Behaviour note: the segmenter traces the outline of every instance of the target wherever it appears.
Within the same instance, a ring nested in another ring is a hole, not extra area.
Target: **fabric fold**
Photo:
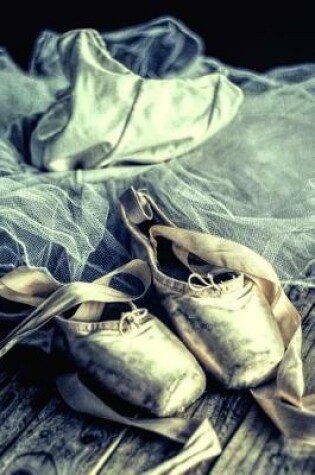
[[[137,74],[149,78],[158,78],[189,74],[190,70],[203,53],[204,47],[202,39],[179,20],[170,16],[162,16],[151,21],[114,31],[106,31],[100,34],[107,45],[111,55],[120,62]],[[41,76],[63,79],[63,73],[57,45],[60,34],[49,30],[44,30],[37,39],[31,59],[30,71]]]
[[[243,99],[241,90],[220,73],[210,74],[195,78],[146,79],[134,73],[112,57],[99,33],[93,30],[76,30],[59,37],[58,48],[64,73],[70,84],[70,95],[56,102],[40,120],[31,138],[32,163],[39,168],[54,171],[62,171],[80,168],[86,169],[99,168],[118,163],[129,162],[140,164],[150,164],[157,163],[177,157],[196,147],[228,124],[235,116]]]

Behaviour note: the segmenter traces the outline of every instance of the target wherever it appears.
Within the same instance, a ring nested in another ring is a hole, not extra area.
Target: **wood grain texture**
[[[106,459],[115,448],[117,443],[124,434],[125,429],[118,425],[101,422],[93,418],[83,417],[66,407],[56,392],[50,374],[48,363],[41,357],[20,351],[16,359],[20,361],[27,361],[27,365],[20,369],[0,390],[0,474],[50,475],[61,474],[84,474],[92,473],[105,463]]]
[[[0,364],[0,474],[11,475],[87,475],[140,475],[143,471],[154,467],[178,451],[179,445],[156,435],[79,415],[67,408],[55,391],[49,366],[39,355],[19,350]],[[202,418],[209,417],[225,450],[215,462],[201,464],[191,471],[191,475],[252,474],[310,474],[315,472],[315,456],[308,447],[284,443],[277,430],[253,400],[247,391],[228,391],[209,379],[207,393],[185,412],[185,418],[195,414]],[[303,356],[305,364],[305,377],[308,390],[315,390],[314,372],[315,360],[314,340],[315,336],[315,292],[295,287],[290,290],[290,297],[303,315]]]
[[[179,447],[177,444],[169,442],[157,436],[138,431],[129,431],[121,442],[106,465],[101,472],[102,475],[108,474],[115,475],[120,473],[133,474],[140,474],[147,470],[151,469],[178,451]],[[221,388],[214,384],[212,388],[210,382],[206,395],[192,406],[189,411],[186,411],[185,416],[189,417],[193,415],[202,418],[208,417],[216,430],[223,447],[230,438],[244,417],[252,403],[250,396],[244,392],[234,391],[232,393]],[[205,463],[198,469],[198,473],[207,473],[212,463]],[[197,473],[195,468],[192,473]]]

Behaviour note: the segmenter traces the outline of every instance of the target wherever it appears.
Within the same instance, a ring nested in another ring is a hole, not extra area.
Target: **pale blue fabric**
[[[171,77],[189,70],[204,52],[204,45],[202,39],[178,20],[171,17],[166,16],[138,25],[112,32],[103,32],[102,36],[112,56],[134,72],[144,77],[153,78]],[[57,43],[61,34],[48,30],[44,30],[37,39],[31,59],[30,66],[30,72],[45,76],[63,77],[63,73],[59,55]]]

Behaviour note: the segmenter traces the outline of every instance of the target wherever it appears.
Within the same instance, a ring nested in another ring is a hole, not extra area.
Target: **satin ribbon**
[[[7,353],[12,347],[45,325],[55,317],[74,307],[80,305],[71,318],[73,326],[82,322],[96,322],[101,318],[106,303],[115,302],[130,302],[143,296],[149,288],[151,281],[151,273],[148,266],[142,261],[136,259],[91,283],[83,282],[75,282],[68,284],[63,284],[57,281],[49,274],[43,270],[20,267],[8,273],[0,279],[0,296],[12,301],[27,304],[36,308],[5,337],[0,343],[0,357]],[[66,403],[73,409],[79,412],[133,427],[144,429],[161,435],[184,445],[177,455],[156,468],[150,473],[161,474],[182,474],[197,463],[217,456],[222,450],[216,434],[207,419],[202,421],[196,418],[188,419],[176,417],[147,419],[126,417],[114,410],[90,390],[80,379],[78,373],[70,373],[57,376],[56,383],[59,392]],[[113,277],[123,273],[131,275],[137,278],[142,282],[144,290],[136,296],[132,296],[109,287]]]

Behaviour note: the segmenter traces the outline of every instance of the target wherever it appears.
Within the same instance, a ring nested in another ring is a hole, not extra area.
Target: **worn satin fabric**
[[[315,445],[315,395],[304,395],[304,384],[303,367],[301,356],[302,333],[301,328],[301,318],[297,310],[286,296],[276,273],[271,264],[258,254],[245,246],[238,243],[209,234],[187,230],[175,227],[150,197],[145,192],[137,193],[132,189],[127,191],[121,199],[122,205],[122,216],[126,225],[134,235],[140,235],[139,231],[135,231],[131,223],[140,223],[153,218],[152,206],[169,225],[151,225],[147,242],[141,239],[147,249],[154,281],[156,277],[161,280],[156,264],[157,256],[157,238],[162,237],[172,242],[173,248],[178,249],[183,258],[187,260],[188,253],[194,254],[204,261],[218,267],[232,269],[247,276],[266,298],[282,336],[285,349],[284,355],[277,369],[276,380],[259,386],[250,391],[258,403],[270,417],[278,428],[286,437],[297,439],[303,442]],[[255,328],[256,323],[253,319],[249,324]]]
[[[70,284],[63,284],[55,280],[49,273],[39,269],[32,269],[25,267],[19,267],[5,275],[0,281],[0,296],[9,300],[26,304],[36,307],[11,333],[0,342],[0,357],[7,353],[14,345],[31,335],[59,314],[81,303],[74,315],[75,321],[70,322],[73,328],[77,327],[79,333],[83,322],[91,325],[102,313],[105,304],[111,302],[128,302],[143,295],[147,290],[151,281],[151,274],[144,262],[135,260],[123,266],[91,283],[81,282],[74,282]],[[197,463],[217,456],[221,451],[220,443],[211,425],[207,419],[202,421],[195,418],[187,419],[176,417],[170,417],[151,419],[132,418],[124,416],[114,410],[91,391],[80,379],[77,373],[66,373],[57,377],[57,388],[65,401],[73,410],[134,427],[150,431],[184,444],[182,448],[176,456],[167,461],[150,473],[180,474],[185,472]],[[135,297],[109,287],[110,281],[120,273],[127,273],[139,279],[144,287],[144,291]]]
[[[110,54],[102,37],[96,30],[73,30],[60,37],[58,44],[62,66],[70,85],[51,108],[42,117],[32,135],[31,142],[32,164],[39,168],[54,171],[99,168],[118,163],[129,162],[140,164],[154,164],[177,157],[191,150],[224,127],[233,119],[243,100],[243,93],[221,73],[209,74],[195,78],[146,79],[136,74],[114,59]]]

